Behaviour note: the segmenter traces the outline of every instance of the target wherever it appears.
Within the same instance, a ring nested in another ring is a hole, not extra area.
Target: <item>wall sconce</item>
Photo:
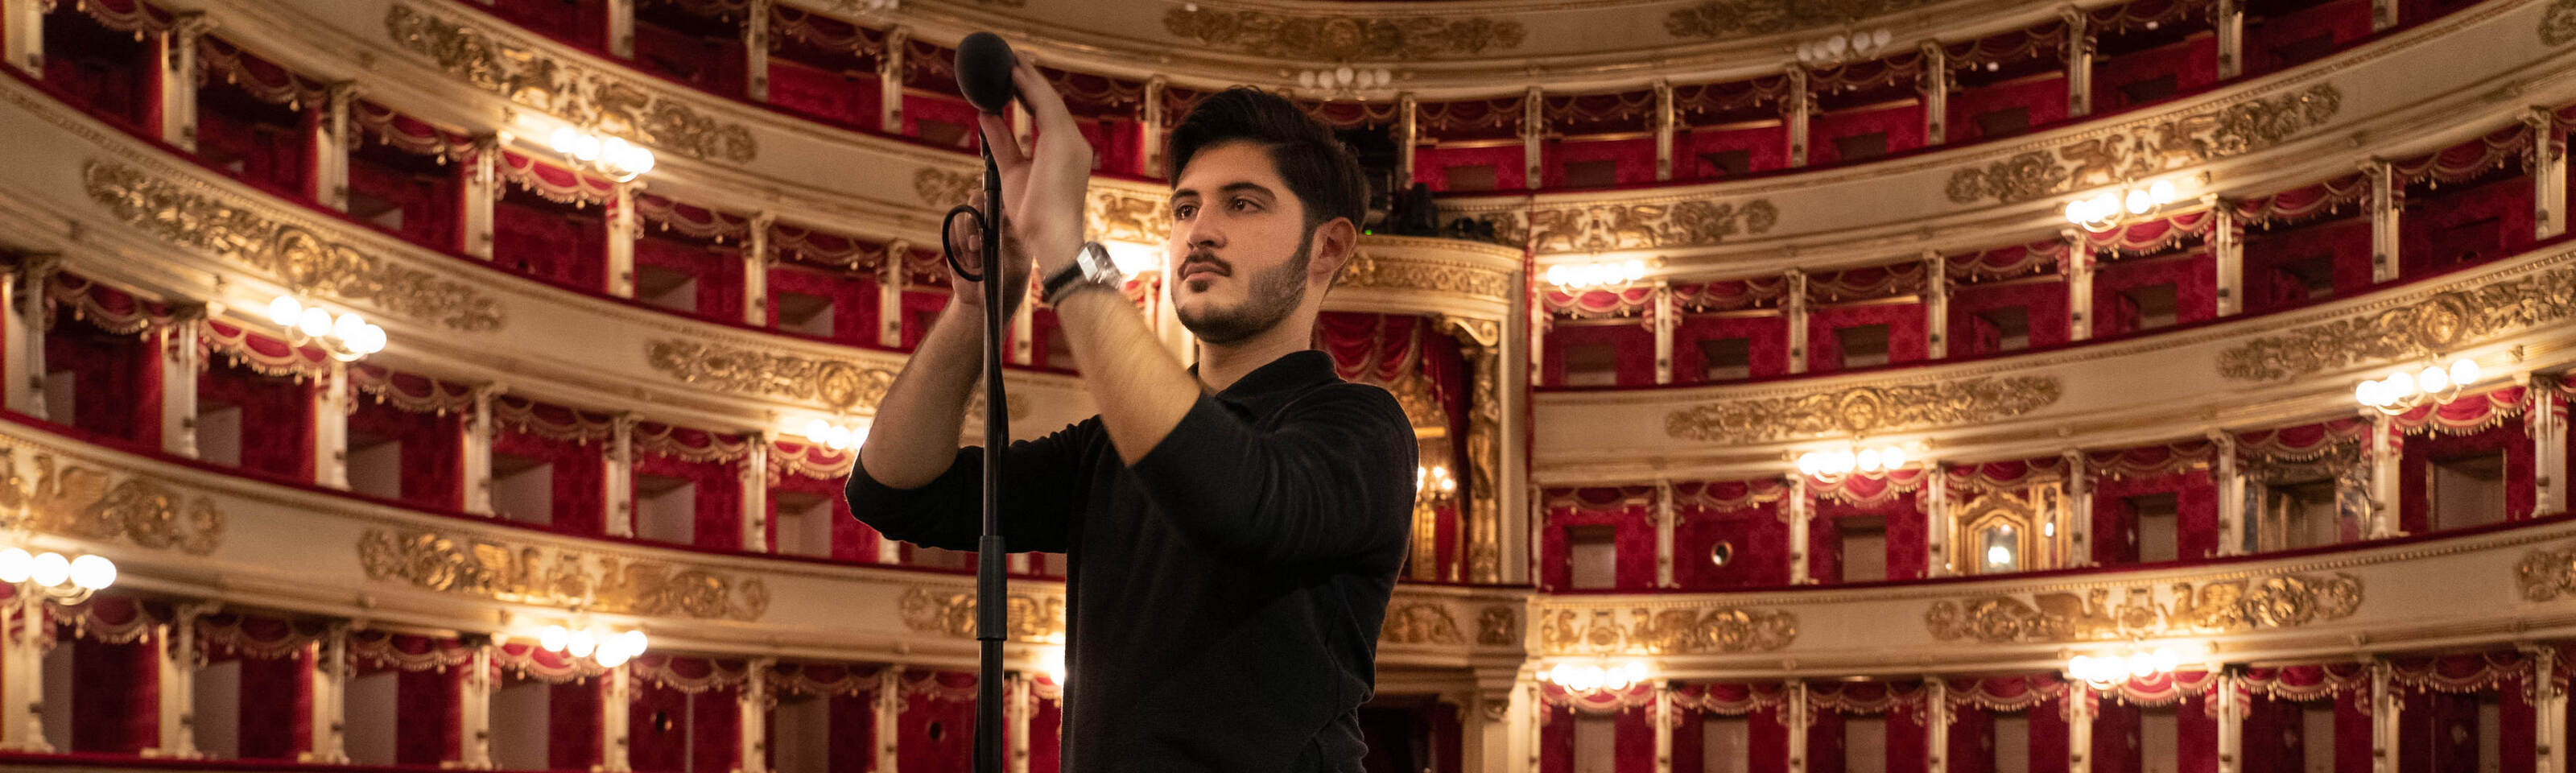
[[[2179,186],[2171,180],[2159,180],[2143,186],[2125,182],[2117,189],[2069,202],[2063,211],[2065,220],[2090,232],[2099,233],[2110,231],[2134,221],[2150,219],[2160,215],[2163,207],[2179,199],[2181,192]]]
[[[1644,261],[1631,259],[1623,262],[1604,262],[1584,264],[1562,264],[1550,267],[1545,274],[1546,282],[1561,289],[1576,289],[1627,284],[1643,278],[1646,267]]]
[[[1614,665],[1605,657],[1594,663],[1561,663],[1538,675],[1541,679],[1571,692],[1620,691],[1646,681],[1649,676],[1649,668],[1644,661],[1630,660]]]
[[[2177,667],[2180,655],[2178,648],[2170,645],[2162,645],[2157,647],[2132,649],[2125,654],[2100,656],[2076,655],[2068,661],[2066,672],[2071,678],[2084,682],[2098,690],[2107,689],[2132,679],[2172,673]]]
[[[2463,358],[2444,363],[2438,358],[2417,372],[2402,368],[2382,379],[2363,381],[2355,387],[2355,397],[2360,404],[2388,415],[2402,414],[2427,403],[2442,403],[2455,398],[2463,388],[2479,380],[2482,374],[2479,366],[2473,359]]]
[[[1298,71],[1298,79],[1301,87],[1310,89],[1319,88],[1347,94],[1364,89],[1384,88],[1391,83],[1392,73],[1386,68],[1354,68],[1346,63],[1329,69],[1310,69]]]
[[[1806,476],[1829,482],[1838,480],[1853,473],[1872,473],[1902,468],[1910,459],[1909,453],[1900,446],[1893,445],[1862,447],[1856,445],[1850,448],[1804,452],[1798,456],[1797,463],[1799,471]]]
[[[656,164],[655,156],[650,150],[613,136],[604,137],[591,131],[566,127],[555,130],[550,139],[550,144],[556,152],[610,177],[619,182],[625,182],[651,170]]]
[[[53,551],[31,554],[25,549],[13,546],[0,550],[0,582],[18,586],[22,592],[35,592],[62,605],[75,605],[87,600],[94,592],[112,586],[119,575],[113,562],[102,556],[83,554],[70,558]]]
[[[575,658],[590,658],[602,668],[614,668],[645,652],[648,645],[647,636],[639,629],[632,629],[617,633],[609,633],[605,628],[585,627],[571,629],[558,625],[548,625],[538,633],[539,646],[548,652],[563,652]]]
[[[1815,41],[1803,42],[1796,48],[1800,63],[1812,66],[1822,66],[1840,63],[1848,57],[1852,59],[1868,58],[1882,51],[1892,40],[1892,33],[1887,28],[1882,27],[1873,30],[1849,31]]]
[[[811,442],[824,446],[835,452],[855,449],[862,445],[867,437],[868,427],[862,424],[843,424],[818,418],[808,421],[801,434]]]
[[[335,315],[317,306],[307,306],[292,296],[280,296],[271,303],[268,310],[271,321],[286,331],[292,344],[299,346],[310,344],[320,347],[341,362],[351,362],[384,349],[388,339],[382,328],[366,321],[353,311]]]

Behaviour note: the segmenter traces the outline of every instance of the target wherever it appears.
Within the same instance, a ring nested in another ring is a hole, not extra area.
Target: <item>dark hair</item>
[[[1240,85],[1206,97],[1175,127],[1170,140],[1167,177],[1174,186],[1192,157],[1205,148],[1236,141],[1252,142],[1267,151],[1279,175],[1304,207],[1306,230],[1337,217],[1345,217],[1358,227],[1366,218],[1366,185],[1361,167],[1353,153],[1325,126],[1282,97]]]

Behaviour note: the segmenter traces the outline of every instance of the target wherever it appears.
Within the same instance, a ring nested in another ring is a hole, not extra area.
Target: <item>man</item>
[[[980,119],[1001,173],[1007,218],[1000,280],[1025,285],[1025,266],[1034,259],[1100,415],[1037,440],[1012,443],[1004,457],[1002,532],[1012,550],[1066,552],[1070,560],[1064,763],[1066,771],[1358,771],[1365,749],[1355,710],[1372,695],[1374,645],[1406,546],[1416,444],[1404,413],[1385,390],[1340,381],[1327,355],[1309,348],[1322,297],[1355,251],[1365,192],[1359,165],[1325,128],[1277,96],[1238,88],[1207,97],[1171,135],[1172,229],[1163,264],[1174,310],[1198,341],[1199,365],[1187,371],[1160,345],[1114,281],[1087,277],[1078,256],[1092,154],[1059,97],[1024,60],[1013,78],[1035,122],[1035,148],[1024,155],[997,115]],[[853,513],[893,540],[971,551],[980,527],[981,449],[956,447],[964,408],[981,368],[981,288],[959,280],[951,302],[884,397],[847,489]]]

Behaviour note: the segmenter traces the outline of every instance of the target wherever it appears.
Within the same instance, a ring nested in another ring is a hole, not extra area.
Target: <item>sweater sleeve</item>
[[[1315,390],[1287,406],[1274,429],[1259,429],[1205,394],[1164,439],[1131,467],[1142,487],[1177,530],[1217,552],[1247,561],[1273,564],[1333,560],[1380,553],[1400,557],[1408,528],[1417,446],[1408,421],[1391,395],[1371,385],[1339,384]]]
[[[1001,527],[1007,549],[1013,552],[1065,552],[1069,544],[1069,520],[1078,517],[1090,482],[1086,461],[1100,429],[1097,417],[1033,440],[1015,441],[1003,450],[1002,509]],[[888,538],[927,547],[971,552],[979,547],[982,511],[983,447],[960,448],[948,469],[928,484],[912,489],[892,488],[871,477],[863,464],[855,464],[844,489],[853,516]]]

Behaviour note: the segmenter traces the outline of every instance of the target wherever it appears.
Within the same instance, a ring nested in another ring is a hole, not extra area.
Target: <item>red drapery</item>
[[[434,510],[455,510],[461,506],[464,417],[461,413],[438,414],[414,412],[386,402],[363,401],[349,414],[348,427],[353,437],[372,435],[399,443],[399,493],[402,500]]]
[[[158,746],[160,681],[157,624],[169,619],[169,610],[128,597],[96,595],[69,614],[59,613],[56,641],[68,641],[73,648],[70,751],[133,754]]]
[[[63,8],[43,15],[43,86],[73,105],[130,131],[157,137],[160,127],[160,84],[156,46],[145,38],[168,28],[168,15],[151,6],[132,2],[82,4],[88,15]]]
[[[2422,406],[2397,418],[2397,426],[2410,435],[2401,442],[2400,528],[2413,534],[2434,530],[2433,467],[2437,463],[2472,457],[2503,458],[2503,512],[2485,514],[2510,521],[2532,517],[2536,506],[2536,452],[2522,415],[2530,405],[2529,389],[2512,387],[2466,396],[2442,404]],[[2445,520],[2474,516],[2467,514],[2445,514]]]
[[[301,483],[314,480],[313,431],[315,400],[313,385],[295,378],[260,374],[242,366],[210,363],[198,375],[197,392],[200,410],[224,405],[240,409],[238,427],[239,469]]]
[[[766,678],[780,700],[824,700],[828,731],[825,751],[828,770],[866,770],[873,766],[877,749],[874,703],[880,679],[878,672],[848,665],[782,662],[772,668]],[[766,724],[766,748],[777,750],[777,722]]]
[[[456,640],[362,631],[350,633],[349,654],[357,676],[383,672],[395,672],[397,712],[395,762],[408,765],[437,765],[444,761],[459,759],[461,751],[461,691],[468,674],[463,665],[471,661],[473,651]]]
[[[161,370],[155,350],[142,323],[122,332],[92,324],[93,317],[79,313],[79,308],[58,306],[44,338],[46,368],[52,371],[72,373],[73,415],[48,417],[53,423],[67,425],[103,440],[125,443],[129,448],[160,449]],[[111,296],[131,299],[119,292]]]
[[[634,680],[629,711],[629,758],[633,770],[660,773],[677,773],[684,770],[713,771],[734,769],[738,759],[740,714],[737,700],[746,675],[743,663],[688,656],[648,655],[633,660],[627,669]]]
[[[494,232],[493,262],[503,268],[567,287],[592,292],[603,292],[606,288],[606,224],[600,210],[545,201],[536,194],[514,188],[493,204]]]
[[[1600,288],[1570,291],[1552,287],[1541,289],[1538,294],[1541,305],[1557,319],[1603,319],[1615,317],[1636,317],[1648,314],[1653,304],[1654,288],[1648,285],[1633,284],[1614,288]]]
[[[292,760],[309,749],[312,690],[313,643],[322,631],[318,625],[304,625],[282,618],[227,612],[199,618],[197,637],[205,662],[236,661],[239,669],[237,755],[245,759]]]
[[[1655,580],[1655,529],[1652,523],[1654,489],[1647,486],[1548,489],[1543,496],[1546,518],[1541,547],[1542,565],[1542,588],[1550,590],[1571,589],[1572,571],[1568,529],[1589,526],[1608,526],[1613,530],[1615,588],[1619,590],[1643,590],[1652,588]]]

